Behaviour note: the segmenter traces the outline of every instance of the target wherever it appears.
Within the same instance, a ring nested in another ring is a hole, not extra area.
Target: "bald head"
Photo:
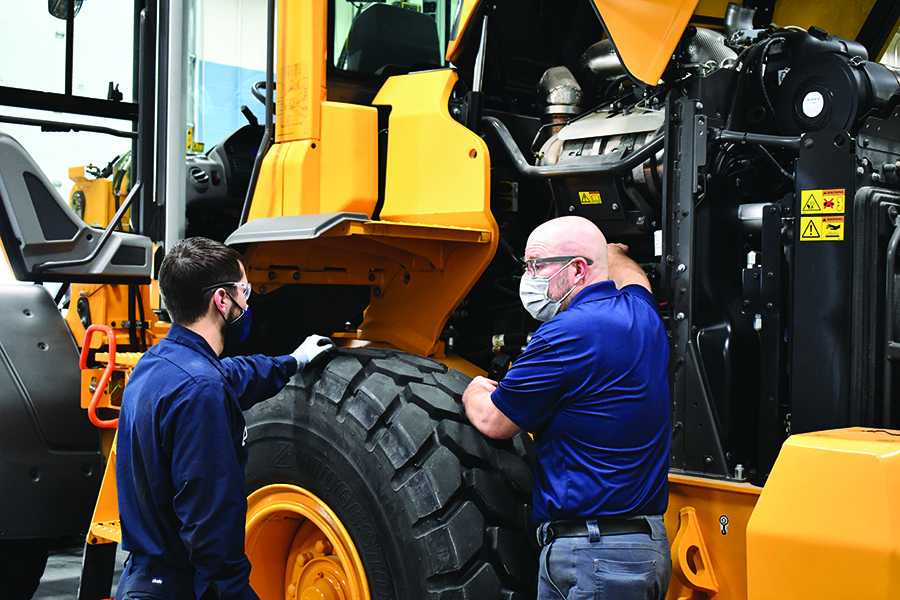
[[[559,256],[576,256],[588,259],[594,263],[587,266],[583,286],[608,279],[608,251],[605,237],[596,225],[583,217],[571,216],[564,216],[546,222],[536,228],[529,237],[526,246],[525,259]]]

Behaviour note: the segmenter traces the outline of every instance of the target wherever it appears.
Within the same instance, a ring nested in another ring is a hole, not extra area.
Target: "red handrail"
[[[88,417],[92,424],[99,428],[116,428],[118,424],[118,418],[110,420],[99,419],[96,412],[99,401],[110,380],[115,365],[116,343],[116,338],[112,328],[104,324],[91,324],[86,331],[80,357],[80,368],[83,370],[87,369],[87,360],[90,349],[90,341],[94,331],[101,331],[106,334],[108,341],[108,363],[94,392],[88,407]]]

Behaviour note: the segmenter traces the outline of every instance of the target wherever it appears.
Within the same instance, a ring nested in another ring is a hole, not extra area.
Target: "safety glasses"
[[[586,261],[587,265],[593,265],[593,260],[578,256],[559,256],[555,257],[551,257],[531,259],[522,259],[522,266],[523,274],[535,275],[540,265],[551,263],[566,263],[579,258]]]
[[[202,293],[219,288],[224,288],[232,286],[236,287],[240,289],[245,299],[249,299],[252,291],[251,284],[242,282],[222,282],[204,288],[200,291]]]

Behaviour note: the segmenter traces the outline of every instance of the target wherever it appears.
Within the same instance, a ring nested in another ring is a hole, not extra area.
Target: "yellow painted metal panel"
[[[378,199],[378,167],[377,110],[371,107],[325,102],[321,102],[321,139],[275,143],[264,158],[248,219],[291,215],[339,212],[359,212],[371,216]]]
[[[307,140],[289,142],[283,166],[283,198],[282,203],[284,215],[314,214],[319,212],[318,207],[320,185],[320,171],[321,151],[315,141]]]
[[[834,599],[861,598],[886,600],[900,598],[900,432],[853,428],[791,436],[783,446],[749,524],[747,534],[749,599],[754,600],[800,598]]]
[[[694,16],[702,15],[706,17],[723,18],[728,5],[732,0],[699,0],[694,11]],[[704,25],[705,27],[709,27],[709,25]]]
[[[373,104],[392,106],[389,123],[388,158],[386,178],[385,201],[381,214],[382,220],[428,224],[442,224],[483,229],[496,229],[489,203],[490,170],[487,146],[482,138],[452,119],[448,110],[448,99],[458,76],[451,70],[441,70],[389,78],[376,97]]]
[[[376,108],[323,101],[322,105],[321,170],[321,199],[318,213],[342,212],[364,213],[371,217],[378,199],[378,117]]]
[[[852,40],[856,38],[874,5],[876,0],[829,0],[813,2],[780,2],[776,3],[772,21],[779,26],[798,26],[804,29],[814,26],[821,28],[833,35]]]
[[[325,99],[325,67],[327,58],[326,11],[327,0],[296,0],[278,3],[278,34],[279,40],[277,61],[278,67],[276,91],[278,111],[276,122],[276,141],[284,141],[318,139],[320,135],[321,101]]]
[[[92,322],[109,324],[115,331],[117,344],[125,346],[131,343],[129,337],[129,328],[122,323],[129,321],[128,300],[128,285],[94,284],[72,284],[71,304],[74,308],[81,299],[87,300]],[[149,286],[139,286],[145,309],[145,318],[150,324],[145,336],[148,345],[154,345],[166,332],[159,333],[158,315],[148,308],[152,306]],[[85,335],[85,328],[80,318],[78,311],[73,309],[66,313],[65,320],[74,338],[80,345]],[[91,347],[98,348],[104,343],[103,336],[94,336],[91,341]]]
[[[663,73],[699,0],[633,0],[625,3],[620,0],[593,0],[600,14],[606,29],[615,46],[624,65],[632,75],[641,81],[651,85],[656,85]]]
[[[454,62],[458,59],[462,49],[462,40],[468,34],[467,30],[475,12],[482,4],[482,0],[463,0],[458,4],[459,14],[453,16],[458,22],[458,27],[455,31],[451,31],[451,38],[448,44],[446,55],[446,60],[450,62]]]
[[[744,600],[747,596],[746,553],[746,528],[759,496],[761,488],[745,483],[687,476],[672,473],[669,477],[669,505],[665,517],[668,537],[672,545],[673,573],[667,598],[671,600],[682,598],[706,598],[710,595],[704,590],[712,581],[716,581],[719,599]]]
[[[91,545],[115,542],[121,542],[121,530],[119,516],[117,494],[117,484],[115,475],[116,455],[116,438],[114,438],[111,448],[94,511],[87,541]]]
[[[434,355],[443,350],[438,339],[447,319],[485,267],[496,248],[497,231],[384,222],[341,224],[315,239],[252,244],[245,255],[250,265],[248,277],[261,293],[269,293],[284,284],[320,284],[367,285],[371,287],[371,302],[355,338],[401,349],[414,354]]]
[[[88,178],[85,174],[85,166],[69,167],[68,176],[74,184],[71,191],[69,203],[72,208],[76,210],[74,194],[80,191],[83,195],[83,221],[89,225],[95,227],[105,228],[118,210],[117,200],[119,204],[124,201],[127,193],[128,183],[127,173],[120,186],[120,197],[117,199],[113,190],[113,182],[106,178]],[[123,231],[130,231],[130,208],[124,214],[120,222]]]
[[[283,183],[284,162],[290,143],[275,143],[268,151],[262,163],[250,209],[248,219],[267,217],[282,216],[284,212],[282,203],[284,194]]]

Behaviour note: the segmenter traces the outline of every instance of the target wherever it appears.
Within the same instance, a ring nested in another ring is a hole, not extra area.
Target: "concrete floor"
[[[77,598],[83,551],[83,546],[73,539],[69,544],[57,546],[51,549],[49,559],[39,586],[32,600],[73,600]],[[111,598],[115,596],[116,584],[122,571],[127,554],[119,548],[116,557],[116,563]]]

